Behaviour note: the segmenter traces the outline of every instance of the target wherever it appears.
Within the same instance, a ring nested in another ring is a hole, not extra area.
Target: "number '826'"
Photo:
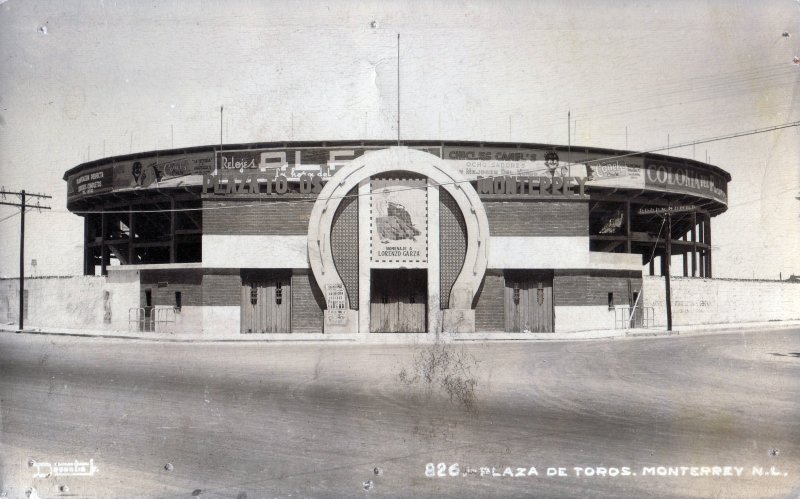
[[[458,463],[454,463],[448,466],[446,463],[440,463],[436,464],[432,463],[427,463],[425,467],[425,477],[457,477],[460,473],[460,468]]]

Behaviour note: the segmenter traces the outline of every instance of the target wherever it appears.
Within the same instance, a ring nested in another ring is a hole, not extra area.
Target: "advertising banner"
[[[645,177],[643,169],[643,162],[641,157],[631,156],[618,157],[614,156],[588,155],[583,151],[569,153],[570,166],[569,167],[570,175],[587,177],[586,185],[599,187],[614,188],[643,189],[645,185]]]
[[[648,162],[646,173],[646,187],[673,192],[682,192],[713,199],[727,204],[727,181],[719,175],[709,172],[702,172],[689,168],[677,167],[660,162]]]
[[[269,172],[276,176],[283,176],[289,181],[297,181],[304,175],[309,177],[318,176],[324,179],[333,175],[341,168],[353,160],[372,150],[385,149],[387,146],[364,146],[362,147],[353,147],[277,148],[238,150],[217,152],[217,164],[220,171],[238,171],[242,172],[253,171]],[[441,147],[416,147],[416,149],[441,157]]]
[[[109,164],[99,167],[90,169],[73,174],[68,177],[68,199],[72,200],[84,195],[95,194],[122,189],[150,187],[167,180],[195,175],[201,175],[212,172],[214,167],[214,157],[212,152],[143,158]]]
[[[395,264],[399,267],[404,267],[410,264],[420,264],[427,263],[427,192],[425,179],[372,179],[371,184],[371,262],[381,264]]]
[[[200,175],[211,173],[214,168],[214,157],[212,152],[194,154],[144,158],[114,164],[114,185],[116,189],[141,187],[148,187],[166,180],[193,175]]]
[[[72,199],[81,197],[85,195],[98,194],[111,191],[113,184],[113,168],[110,164],[97,168],[95,168],[72,175],[68,179],[68,199]]]
[[[532,176],[549,174],[545,156],[549,152],[541,149],[507,148],[495,148],[463,146],[445,146],[442,152],[444,161],[471,181],[481,177],[486,177],[510,175],[517,175]],[[558,163],[557,156],[554,161]]]
[[[443,150],[443,157],[447,163],[471,181],[480,178],[507,176],[530,176],[587,177],[587,186],[640,189],[644,187],[644,177],[641,157],[607,158],[596,155],[589,155],[579,150],[567,152],[552,149],[459,147],[446,146]]]

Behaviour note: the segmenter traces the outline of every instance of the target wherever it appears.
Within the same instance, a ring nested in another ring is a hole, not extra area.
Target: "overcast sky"
[[[88,159],[172,147],[183,147],[219,142],[219,105],[225,105],[224,141],[391,139],[396,138],[396,35],[401,32],[402,126],[403,138],[567,143],[567,110],[576,122],[572,144],[645,150],[680,143],[800,120],[800,66],[792,63],[800,42],[800,4],[798,0],[633,2],[629,1],[317,2],[176,1],[172,2],[34,2],[10,0],[0,5],[0,183],[7,189],[51,193],[53,211],[26,216],[26,270],[37,259],[36,275],[81,274],[83,219],[65,212],[66,188],[62,172]],[[800,274],[800,141],[800,127],[669,151],[673,155],[709,160],[732,174],[728,212],[712,221],[715,277],[777,278],[779,272]],[[0,276],[18,276],[19,217],[12,208],[0,206]]]

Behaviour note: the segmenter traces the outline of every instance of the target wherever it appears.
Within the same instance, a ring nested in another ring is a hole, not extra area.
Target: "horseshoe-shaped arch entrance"
[[[488,262],[489,228],[487,217],[477,192],[461,174],[450,167],[439,157],[420,150],[398,146],[382,150],[367,152],[340,169],[328,181],[318,196],[311,213],[307,241],[309,263],[314,276],[326,299],[325,332],[369,333],[370,273],[371,275],[369,214],[370,178],[389,172],[407,172],[425,177],[427,181],[428,203],[428,332],[475,332],[472,303],[484,276]],[[337,207],[353,188],[359,194],[359,310],[352,310],[350,300],[334,262],[331,246],[331,232]],[[466,230],[467,247],[463,265],[450,293],[448,307],[439,314],[439,193],[443,188],[455,201],[464,219]],[[334,292],[340,296],[344,289],[344,307],[337,309],[331,299]]]

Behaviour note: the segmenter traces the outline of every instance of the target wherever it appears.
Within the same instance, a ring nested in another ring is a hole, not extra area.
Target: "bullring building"
[[[69,210],[84,218],[84,272],[139,284],[139,299],[128,304],[140,327],[162,310],[171,310],[174,331],[233,335],[282,333],[361,334],[456,332],[565,332],[613,328],[614,310],[640,302],[643,271],[653,274],[669,253],[683,262],[682,274],[710,278],[712,271],[710,219],[726,210],[729,173],[709,164],[664,155],[593,148],[520,143],[406,141],[401,147],[386,141],[260,143],[199,147],[104,158],[79,165],[66,172]],[[677,206],[690,209],[676,209],[669,230],[662,213]],[[680,263],[671,272],[681,274]]]

